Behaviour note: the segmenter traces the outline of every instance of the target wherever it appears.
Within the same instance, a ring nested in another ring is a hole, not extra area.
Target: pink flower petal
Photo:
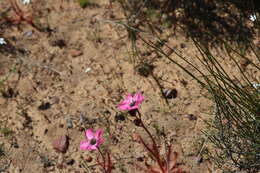
[[[102,129],[97,129],[95,134],[95,138],[96,140],[100,139],[103,132]]]
[[[122,102],[117,105],[119,106],[117,106],[119,110],[125,110],[129,111],[131,110],[138,109],[138,105],[144,100],[144,96],[142,96],[141,92],[138,92],[133,95],[131,94],[128,94]],[[130,105],[132,104],[134,103],[134,105]]]
[[[86,138],[89,140],[93,139],[94,137],[94,133],[92,129],[87,129],[85,133]]]
[[[118,105],[118,109],[123,110],[131,110],[131,108],[129,104],[123,104],[121,103]]]
[[[123,102],[130,103],[133,101],[133,98],[132,94],[128,94],[125,98]]]
[[[132,103],[127,100],[124,100],[119,103],[121,105],[130,105],[128,104]]]
[[[104,142],[104,139],[102,138],[100,138],[96,140],[96,145],[98,146]]]
[[[101,137],[103,132],[102,129],[97,129],[95,133],[94,133],[92,129],[87,129],[85,133],[86,139],[80,142],[80,149],[83,150],[96,150],[99,146],[104,141],[102,137]]]
[[[119,108],[117,109],[124,110],[128,110],[128,111],[133,109],[137,109],[136,108],[132,108],[131,104],[136,101],[134,100],[136,99],[134,99],[132,94],[128,94],[124,99],[123,101],[119,103],[117,107]]]
[[[90,145],[88,148],[88,150],[97,150],[97,145]]]
[[[141,92],[136,92],[138,93],[134,94],[133,98],[137,105],[141,103],[144,99],[144,96],[142,96]]]
[[[90,145],[89,141],[84,141],[86,140],[80,142],[80,149],[83,150],[89,150]]]

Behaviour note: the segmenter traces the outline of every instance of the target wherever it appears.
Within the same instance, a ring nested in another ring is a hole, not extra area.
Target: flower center
[[[93,145],[95,145],[97,141],[96,142],[96,138],[95,140],[94,138],[90,140],[90,144]]]
[[[137,102],[133,100],[130,104],[130,107],[133,107],[136,103]]]

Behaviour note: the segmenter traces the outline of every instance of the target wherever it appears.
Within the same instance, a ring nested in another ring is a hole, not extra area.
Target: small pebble
[[[124,121],[125,120],[125,116],[122,114],[116,114],[115,116],[115,120],[116,122],[120,121]]]
[[[50,108],[51,106],[52,105],[48,102],[44,103],[46,102],[42,102],[40,106],[37,108],[41,110],[46,110]]]
[[[177,90],[175,89],[171,89],[165,88],[164,90],[163,88],[163,93],[165,98],[169,99],[173,99],[177,97]]]
[[[44,131],[44,135],[46,135],[48,133],[48,129],[45,129]]]
[[[141,120],[140,119],[136,119],[132,122],[137,126],[140,127],[141,125]]]
[[[113,145],[115,145],[120,141],[114,136],[112,136],[111,139]]]
[[[71,159],[65,162],[67,163],[65,164],[69,165],[73,165],[75,162],[75,160],[73,159]]]
[[[255,14],[251,14],[249,18],[249,19],[253,22],[257,20],[257,18]]]
[[[2,91],[2,96],[5,98],[12,98],[17,96],[19,94],[11,88],[9,88],[5,91]]]
[[[30,37],[33,33],[33,31],[31,30],[29,31],[27,31],[23,33],[24,37]]]
[[[138,156],[137,161],[142,162],[144,161],[144,158],[143,157],[139,157]]]
[[[169,17],[168,16],[167,14],[162,14],[162,19],[165,20]]]
[[[66,121],[67,128],[72,128],[73,126],[72,121],[70,117],[68,117],[67,116]]]
[[[66,46],[66,44],[65,40],[61,39],[53,39],[55,40],[51,40],[50,43],[51,46],[56,46],[60,48],[62,48]]]
[[[87,120],[83,113],[80,113],[80,121],[79,119],[80,124],[84,124],[86,121]]]
[[[260,88],[260,83],[253,83],[253,87],[256,89]]]
[[[87,163],[88,162],[91,162],[93,159],[91,156],[87,155],[85,159]]]
[[[197,117],[196,116],[192,114],[188,114],[187,117],[189,120],[197,120]]]
[[[140,139],[140,135],[136,133],[133,133],[132,135],[132,139],[135,143],[136,142],[140,143],[141,142]]]
[[[144,63],[145,64],[141,64],[136,67],[136,70],[138,74],[144,77],[148,77],[151,73],[152,74],[155,67],[153,65]]]
[[[13,147],[15,148],[19,148],[19,147],[18,143],[13,143]]]
[[[55,96],[54,96],[52,97],[51,98],[51,104],[58,104],[60,101],[59,97]]]
[[[77,129],[81,132],[83,132],[85,129],[82,127],[80,127]]]
[[[89,67],[85,69],[85,73],[87,73],[91,71],[91,67],[90,69]]]
[[[55,170],[55,167],[53,166],[48,167],[46,168],[46,172],[50,172]]]
[[[180,81],[183,86],[186,87],[188,84],[189,83],[185,80],[183,79]]]
[[[181,43],[180,46],[182,49],[187,47],[186,46],[184,43],[183,43]]]
[[[54,140],[52,144],[53,148],[58,152],[65,153],[68,147],[69,142],[68,141],[68,137],[66,136],[60,136],[55,139]]]
[[[73,57],[77,57],[83,55],[83,52],[81,50],[73,49],[71,50],[70,50],[69,54]]]

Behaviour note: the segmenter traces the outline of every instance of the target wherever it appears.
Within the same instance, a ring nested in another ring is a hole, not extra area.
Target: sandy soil
[[[212,165],[205,155],[202,163],[197,163],[196,158],[201,149],[204,139],[201,130],[206,130],[202,120],[211,117],[212,104],[205,96],[205,91],[183,71],[163,58],[158,58],[153,62],[154,68],[154,75],[163,87],[177,89],[177,97],[169,100],[169,106],[161,96],[160,88],[152,76],[144,77],[137,74],[136,67],[139,61],[133,61],[131,54],[131,45],[125,29],[118,25],[105,22],[104,19],[121,19],[125,17],[118,3],[110,3],[106,0],[97,0],[95,5],[82,9],[77,2],[63,0],[53,2],[41,1],[33,3],[24,8],[30,12],[34,12],[42,26],[48,26],[53,30],[50,35],[46,32],[40,32],[26,23],[22,23],[19,27],[13,25],[4,30],[4,35],[8,43],[0,49],[0,79],[7,79],[1,84],[0,111],[1,132],[0,137],[1,149],[5,152],[1,155],[0,164],[0,172],[17,173],[39,173],[48,172],[59,173],[67,172],[80,173],[87,172],[82,166],[82,160],[94,159],[87,165],[94,165],[97,152],[79,151],[79,142],[84,139],[83,132],[84,128],[102,128],[104,132],[105,143],[101,146],[110,150],[115,168],[113,172],[138,172],[136,164],[144,166],[144,159],[148,158],[146,150],[139,144],[133,141],[132,135],[138,133],[145,136],[143,130],[132,123],[133,118],[122,120],[114,117],[123,114],[115,107],[127,93],[142,91],[145,99],[140,108],[145,122],[158,140],[159,144],[169,143],[173,145],[173,150],[179,153],[178,163],[196,173],[212,172]],[[191,42],[179,35],[169,38],[169,45],[177,48],[188,57],[198,54]],[[65,153],[55,151],[52,144],[57,137],[67,135],[70,145]],[[1,9],[9,9],[9,3],[1,1]],[[152,55],[144,55],[144,60],[150,60]],[[190,114],[195,115],[194,121],[189,118]],[[93,167],[94,171],[99,172],[98,167]],[[165,148],[161,147],[162,154]],[[176,58],[173,54],[171,58]]]

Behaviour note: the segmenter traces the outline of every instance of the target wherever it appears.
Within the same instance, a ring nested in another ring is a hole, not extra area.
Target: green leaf
[[[81,8],[85,8],[90,4],[89,0],[79,0],[79,4]]]

